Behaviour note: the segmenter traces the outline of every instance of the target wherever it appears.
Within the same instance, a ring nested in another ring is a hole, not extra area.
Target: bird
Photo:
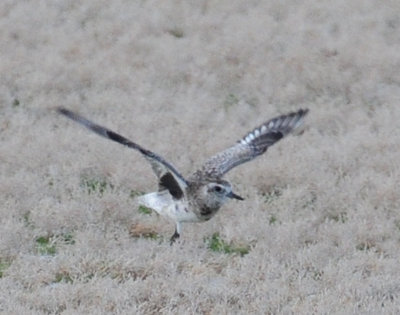
[[[202,166],[191,175],[186,178],[169,162],[159,155],[115,132],[91,121],[77,113],[62,107],[58,107],[57,112],[80,124],[98,135],[140,152],[149,163],[158,179],[158,191],[145,194],[137,198],[139,204],[152,209],[162,216],[167,217],[175,222],[175,230],[169,241],[172,245],[181,235],[182,222],[202,222],[210,220],[229,199],[244,200],[241,196],[233,192],[231,183],[223,178],[225,174],[235,167],[252,160],[266,152],[268,148],[302,125],[309,109],[302,109],[270,119],[248,133],[233,145],[209,158]]]

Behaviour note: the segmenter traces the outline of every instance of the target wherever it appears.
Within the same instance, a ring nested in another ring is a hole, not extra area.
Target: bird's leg
[[[180,237],[181,227],[180,222],[177,222],[176,225],[175,231],[171,238],[170,239],[170,244],[172,245],[175,241],[176,239]]]
[[[171,238],[170,239],[170,245],[174,245],[173,244],[176,240],[176,239],[180,237],[180,235],[175,229],[175,231]]]

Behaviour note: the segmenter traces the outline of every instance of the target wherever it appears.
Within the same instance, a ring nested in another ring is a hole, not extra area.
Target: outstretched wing
[[[262,154],[272,145],[284,137],[303,123],[304,116],[308,113],[308,109],[300,109],[299,111],[277,117],[266,122],[249,133],[233,146],[219,153],[207,160],[200,170],[193,174],[193,178],[219,178],[236,166],[251,160]]]
[[[179,172],[169,163],[160,156],[148,150],[124,137],[106,128],[96,124],[78,114],[64,108],[58,108],[57,111],[67,117],[77,122],[101,136],[119,143],[130,148],[137,150],[144,155],[144,156],[150,163],[159,180],[160,190],[167,189],[175,199],[179,199],[183,197],[183,193],[187,186],[187,182]]]

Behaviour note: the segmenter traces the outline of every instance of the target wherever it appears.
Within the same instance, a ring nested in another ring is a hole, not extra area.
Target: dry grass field
[[[280,1],[143,1],[2,0],[0,8],[0,314],[400,314],[400,4],[398,0]],[[168,244],[175,225],[137,205],[134,196],[157,189],[156,178],[142,155],[91,133],[53,111],[58,106],[69,108],[161,154],[187,176],[211,155],[232,144],[250,130],[273,116],[301,108],[310,108],[302,134],[285,138],[257,160],[232,170],[226,177],[245,201],[229,201],[213,219],[205,223],[183,225],[183,236],[173,247]]]

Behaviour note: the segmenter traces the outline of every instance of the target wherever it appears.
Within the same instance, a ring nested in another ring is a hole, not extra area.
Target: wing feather
[[[64,108],[58,108],[57,111],[61,114],[69,118],[82,125],[88,129],[105,138],[112,140],[130,148],[134,149],[140,152],[150,163],[154,172],[158,176],[159,182],[160,190],[168,189],[173,197],[177,199],[181,198],[187,186],[187,182],[179,172],[168,162],[165,159],[153,152],[148,150],[126,138],[104,127],[94,123],[82,116]]]
[[[198,178],[220,178],[231,169],[237,166],[253,159],[262,154],[271,146],[287,135],[302,124],[305,116],[308,112],[308,109],[301,109],[296,112],[279,116],[268,121],[253,130],[245,136],[233,146],[213,156],[205,162],[201,169],[194,173],[193,177]]]

